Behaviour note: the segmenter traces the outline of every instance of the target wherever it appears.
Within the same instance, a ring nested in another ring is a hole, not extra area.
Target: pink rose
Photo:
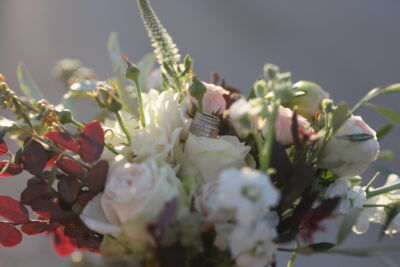
[[[287,108],[280,106],[278,112],[275,125],[275,135],[276,139],[280,144],[284,145],[288,145],[293,144],[292,123],[293,111]],[[300,139],[303,139],[310,135],[312,135],[314,132],[309,123],[305,118],[300,115],[297,115],[297,121],[298,127],[297,131]],[[268,128],[267,122],[262,130],[265,135]]]

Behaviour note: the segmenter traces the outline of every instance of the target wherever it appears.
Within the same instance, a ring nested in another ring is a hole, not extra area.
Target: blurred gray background
[[[183,54],[189,53],[195,60],[195,72],[207,81],[211,71],[218,71],[231,84],[247,92],[256,78],[261,74],[262,66],[267,62],[279,65],[283,71],[292,71],[294,80],[312,80],[322,85],[336,101],[345,100],[353,104],[371,88],[400,81],[400,1],[395,0],[186,0],[151,0],[153,5],[163,23],[168,29]],[[0,72],[5,75],[9,84],[18,91],[15,71],[18,62],[22,60],[52,103],[58,103],[62,95],[62,85],[52,79],[50,71],[55,61],[65,57],[81,59],[83,63],[97,72],[101,80],[113,74],[106,49],[108,34],[113,31],[118,31],[123,52],[134,62],[152,50],[133,0],[30,0],[0,0]],[[9,249],[0,248],[0,267],[12,267],[27,266],[34,267],[67,266],[69,261],[58,259],[51,250],[50,240],[44,236],[24,238],[20,246]],[[375,258],[356,258],[330,255],[309,257],[299,256],[295,266],[384,266]],[[0,194],[10,194],[17,197],[25,185],[26,176],[0,180]],[[367,235],[355,236],[342,246],[359,248],[375,242],[378,228],[373,227]],[[372,127],[377,128],[385,123],[383,119],[364,107],[360,113]],[[398,140],[399,130],[395,130],[382,144],[383,149],[392,149],[400,153],[400,146]],[[386,104],[398,109],[399,96],[386,96],[374,102],[381,104]],[[333,241],[336,233],[324,233],[318,236],[317,241]],[[278,256],[278,266],[285,266],[289,255],[280,252]],[[398,235],[392,238],[386,237],[384,245],[400,244]],[[390,168],[400,173],[396,157]],[[386,254],[399,263],[400,257],[398,253]],[[335,221],[326,226],[335,227]]]

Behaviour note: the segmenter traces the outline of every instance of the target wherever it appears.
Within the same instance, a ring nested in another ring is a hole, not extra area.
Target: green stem
[[[77,121],[72,119],[71,122],[73,124],[79,129],[80,129],[80,130],[84,128],[84,125],[81,123]]]
[[[400,190],[400,183],[398,183],[396,184],[379,188],[378,189],[366,192],[367,194],[367,198],[370,198],[379,195],[387,193],[392,191],[399,190]]]
[[[372,204],[367,204],[362,207],[366,208],[370,208],[383,207],[384,207],[384,208],[389,206],[386,205]]]
[[[279,106],[279,104],[277,101],[273,101],[273,111],[268,118],[268,129],[264,144],[261,151],[260,157],[260,161],[261,171],[265,172],[268,170],[272,151],[272,146],[275,134],[275,123]]]
[[[144,107],[142,97],[142,93],[140,85],[137,79],[136,78],[135,82],[137,90],[138,100],[139,107],[140,119],[142,126],[145,127],[146,125],[146,121],[144,111]]]
[[[287,267],[293,267],[297,256],[297,250],[299,246],[299,242],[300,241],[296,240],[295,247],[294,251],[292,252],[291,257],[287,265]]]
[[[130,144],[131,146],[131,140],[129,131],[119,111],[114,112],[115,115],[121,127],[121,128],[125,135],[129,146]]]

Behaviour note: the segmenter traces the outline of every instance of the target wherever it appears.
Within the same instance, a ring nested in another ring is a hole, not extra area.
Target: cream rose
[[[178,195],[179,181],[176,177],[174,171],[166,164],[160,166],[155,160],[151,160],[138,164],[130,163],[123,160],[113,164],[106,184],[104,192],[100,194],[90,201],[81,214],[81,218],[86,225],[92,230],[102,234],[111,234],[115,236],[122,234],[128,236],[132,242],[137,241],[143,244],[151,243],[152,241],[145,227],[158,216],[167,202],[171,200]]]
[[[240,142],[238,138],[234,136],[221,136],[216,139],[201,137],[189,133],[188,139],[186,141],[184,153],[188,160],[194,164],[198,169],[201,172],[204,182],[210,182],[215,181],[222,170],[231,167],[240,168],[245,165],[245,159],[251,148]]]
[[[321,163],[321,167],[329,169],[339,176],[353,176],[361,174],[371,163],[377,159],[379,151],[379,144],[377,140],[375,131],[368,126],[362,119],[360,116],[351,116],[338,130],[325,147]],[[365,141],[355,141],[345,140],[344,136],[354,135],[357,134],[368,134],[374,136],[370,139]]]

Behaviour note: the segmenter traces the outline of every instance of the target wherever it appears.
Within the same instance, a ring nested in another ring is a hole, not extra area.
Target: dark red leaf
[[[63,157],[57,161],[57,166],[64,172],[69,175],[70,175],[75,178],[82,180],[84,180],[85,176],[85,170],[80,164],[73,160],[65,157]]]
[[[85,126],[80,135],[79,140],[80,147],[79,150],[79,154],[84,161],[88,163],[92,163],[99,159],[103,151],[104,147],[104,132],[102,127],[99,121],[92,121]]]
[[[62,227],[58,227],[54,233],[53,236],[53,245],[54,249],[59,256],[62,257],[66,257],[70,255],[76,248],[76,242],[72,239],[66,236]]]
[[[0,244],[4,246],[5,247],[12,247],[18,245],[22,240],[22,235],[20,231],[14,226],[10,224],[6,223],[0,222]]]
[[[86,232],[87,231],[85,226],[84,225],[80,225],[72,224],[74,225],[69,225],[65,227],[64,232],[65,235],[72,238],[75,238],[84,236]]]
[[[45,169],[48,169],[53,167],[56,162],[57,158],[58,160],[59,154],[55,154],[49,158],[46,164]]]
[[[66,177],[64,178],[59,180],[58,184],[57,185],[59,196],[62,200],[68,203],[70,203],[74,201],[77,197],[80,189],[80,183],[74,178],[70,177]]]
[[[24,204],[29,205],[33,202],[40,199],[47,200],[53,197],[56,193],[54,189],[49,185],[43,182],[38,182],[36,183],[28,186],[21,194],[21,202]]]
[[[49,131],[44,135],[45,137],[53,142],[58,146],[63,149],[69,150],[75,153],[78,153],[79,149],[78,145],[70,134],[64,132],[56,131]]]
[[[79,194],[77,202],[81,205],[84,206],[97,195],[97,193],[91,192],[86,192]]]
[[[28,171],[32,174],[38,176],[40,176],[41,173],[45,167],[48,159],[47,153],[43,146],[38,142],[32,139],[26,139],[24,145],[23,153],[21,158],[23,165],[24,169]]]
[[[89,172],[87,177],[86,177],[85,181],[90,190],[95,193],[98,193],[102,191],[105,185],[107,176],[108,174],[109,165],[107,161],[103,160],[99,161],[96,165],[95,164]]]
[[[8,153],[8,151],[9,151],[7,146],[5,142],[2,140],[0,140],[0,156],[2,156]]]
[[[0,216],[6,218],[6,219],[16,223],[22,223],[29,222],[29,214],[26,208],[18,201],[8,196],[4,195],[0,195]]]
[[[44,200],[40,199],[40,200],[33,201],[31,204],[31,207],[34,212],[38,214],[42,217],[53,220],[58,220],[62,218],[63,214],[63,212],[60,206],[53,202],[49,200]]]
[[[22,166],[18,164],[12,163],[10,165],[8,161],[0,161],[0,177],[7,177],[14,176],[20,174],[23,170]],[[4,169],[5,168],[7,169]]]
[[[33,222],[31,223],[22,225],[21,230],[24,233],[30,235],[34,235],[42,233],[50,228],[50,224],[46,222]]]

